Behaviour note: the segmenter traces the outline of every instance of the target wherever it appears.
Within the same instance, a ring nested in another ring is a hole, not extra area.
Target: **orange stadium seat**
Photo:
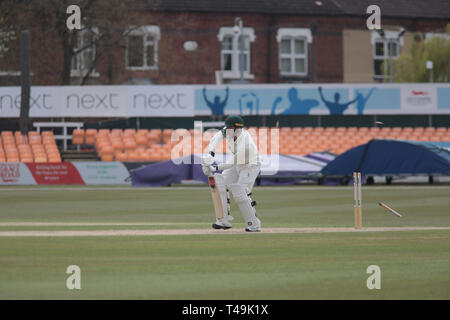
[[[434,135],[435,131],[436,130],[429,130],[431,129],[435,129],[433,128],[424,128],[423,133],[422,131],[422,135],[431,137],[432,136]]]
[[[125,136],[123,142],[124,140],[124,148],[127,150],[135,149],[137,145],[134,136],[128,135],[129,136]]]
[[[365,134],[369,132],[369,128],[367,127],[362,127],[358,128],[358,133],[363,134]]]
[[[0,136],[0,141],[3,141],[3,144],[10,144],[15,141],[14,137],[12,133],[12,131],[2,131],[1,135]]]
[[[123,130],[121,129],[112,129],[110,135],[112,137],[122,137],[123,135]]]
[[[130,137],[131,135],[133,138],[136,133],[136,130],[134,129],[125,129],[123,132],[124,137]]]
[[[381,130],[379,127],[370,127],[368,131],[371,132],[378,134]]]
[[[324,132],[325,130],[325,128],[323,127],[315,127],[314,130],[318,132]]]
[[[145,132],[145,134],[141,133],[138,132],[136,135],[136,139],[135,139],[137,146],[139,146],[143,147],[147,146],[148,140],[148,136]]]
[[[114,158],[113,154],[104,154],[101,156],[101,160],[104,161],[113,161],[114,159]]]
[[[436,127],[436,132],[442,132],[446,133],[448,131],[447,128],[443,127],[438,127],[437,129]]]
[[[36,153],[35,155],[34,153],[34,158],[36,163],[43,163],[47,162],[47,157],[45,153]]]
[[[280,133],[284,133],[291,134],[292,128],[288,127],[281,127],[280,129]]]
[[[303,131],[303,128],[301,127],[293,127],[292,130],[293,133],[298,133]]]
[[[326,127],[324,130],[325,133],[333,133],[336,129],[333,127]]]
[[[110,130],[108,129],[99,129],[97,135],[100,136],[108,136],[108,138],[110,134]]]
[[[96,141],[97,134],[97,130],[95,129],[87,129],[85,132],[85,143],[90,145],[94,145]]]
[[[54,137],[54,135],[52,131],[46,130],[48,131],[42,131],[41,134],[42,137]]]
[[[39,137],[41,136],[39,132],[35,131],[29,131],[28,133],[28,137],[32,137],[34,136]]]
[[[52,163],[57,163],[62,162],[61,158],[59,154],[49,154],[49,156],[48,161]]]
[[[42,141],[41,140],[41,136],[39,135],[29,135],[29,144],[34,145],[40,145]]]
[[[161,130],[157,129],[151,129],[148,135],[149,140],[148,141],[149,146],[153,144],[155,144],[161,142],[161,138],[162,134]]]
[[[120,138],[112,138],[111,141],[111,145],[116,153],[116,151],[123,151],[124,149],[124,143],[122,139]]]
[[[172,134],[174,130],[172,129],[164,129],[162,133],[163,143],[164,144],[168,143],[170,141]]]
[[[43,136],[42,139],[42,144],[46,145],[47,144],[55,144],[56,142],[54,136]]]
[[[143,135],[147,135],[149,134],[149,130],[147,129],[141,129],[137,130],[136,134],[141,135],[141,134]]]
[[[3,145],[14,145],[16,144],[15,139],[12,135],[4,135],[6,136],[2,136]]]
[[[14,133],[16,145],[27,144],[28,144],[28,138],[27,136],[22,134],[20,131],[17,131]]]
[[[72,143],[76,145],[80,145],[84,143],[85,135],[85,130],[83,129],[74,129],[72,133]]]
[[[323,133],[323,131],[319,130],[317,129],[319,128],[314,128],[310,135],[310,136],[317,137],[322,135]]]
[[[124,152],[120,152],[115,154],[115,160],[118,161],[123,162],[127,162],[128,159],[126,153]]]
[[[304,127],[302,131],[302,132],[310,134],[313,130],[313,127],[307,126],[309,127]]]

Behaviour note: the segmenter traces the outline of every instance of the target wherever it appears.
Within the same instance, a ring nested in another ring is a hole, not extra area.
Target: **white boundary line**
[[[94,190],[103,191],[163,191],[186,190],[207,190],[207,184],[201,187],[125,187],[68,187],[62,186],[51,188],[38,186],[34,188],[23,188],[19,187],[15,188],[5,187],[0,187],[0,192],[7,192],[38,191],[96,191]],[[353,187],[351,186],[303,186],[299,185],[299,186],[255,186],[254,189],[261,190],[284,190],[288,189],[297,190],[313,191],[322,190],[345,190]],[[426,189],[431,190],[446,189],[450,189],[450,185],[434,186],[426,186],[422,185],[412,186],[392,186],[362,186],[366,190],[409,190]]]
[[[55,226],[60,227],[83,226],[147,226],[170,225],[209,225],[209,223],[201,222],[130,222],[132,223],[124,222],[0,222],[0,227],[13,227],[15,226],[20,227],[24,226],[29,227],[36,227]]]

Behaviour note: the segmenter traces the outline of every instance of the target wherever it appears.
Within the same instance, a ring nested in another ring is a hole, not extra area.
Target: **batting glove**
[[[214,162],[214,156],[210,153],[209,153],[203,157],[203,163],[204,165],[208,165],[208,166],[213,164]]]
[[[203,172],[206,176],[210,176],[210,175],[218,170],[217,167],[218,166],[206,165],[202,165],[202,168]]]

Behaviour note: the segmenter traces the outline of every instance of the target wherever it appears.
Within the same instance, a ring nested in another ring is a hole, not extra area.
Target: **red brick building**
[[[72,59],[70,84],[79,84],[89,67],[95,65],[85,84],[216,84],[216,71],[222,71],[223,82],[240,82],[240,69],[239,28],[235,27],[235,18],[240,17],[243,22],[245,81],[254,83],[317,82],[370,82],[382,80],[380,62],[388,58],[387,38],[396,38],[402,27],[407,30],[401,39],[396,39],[392,52],[394,58],[409,47],[417,31],[426,35],[443,32],[450,21],[450,2],[446,0],[324,0],[320,1],[290,0],[267,1],[257,0],[162,0],[158,1],[134,0],[126,3],[133,12],[132,25],[119,20],[112,22],[117,30],[133,28],[120,44],[109,49],[95,42]],[[31,60],[33,85],[61,85],[64,65],[64,56],[60,37],[51,31],[42,32],[42,26],[24,15],[15,28],[19,30],[29,29],[31,33]],[[10,45],[10,49],[0,60],[0,85],[16,85],[20,82],[19,61],[19,36]],[[381,26],[387,32],[384,39],[377,33],[366,28],[367,6],[377,4],[381,10]],[[103,30],[94,26],[88,30],[78,32],[75,49],[85,47],[89,41],[103,34]],[[33,13],[32,6],[27,12]],[[45,23],[47,17],[41,16]]]

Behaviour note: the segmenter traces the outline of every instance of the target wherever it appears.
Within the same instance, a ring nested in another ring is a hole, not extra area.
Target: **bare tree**
[[[2,57],[9,49],[9,42],[16,39],[16,35],[15,31],[12,27],[12,26],[5,23],[5,19],[2,17],[0,17],[0,57]]]
[[[131,30],[128,26],[135,25],[140,13],[138,5],[143,1],[99,0],[44,0],[34,1],[12,0],[2,0],[0,4],[0,12],[9,12],[7,21],[15,30],[32,29],[32,41],[44,43],[38,47],[39,53],[38,57],[43,61],[36,61],[32,56],[32,67],[38,65],[50,73],[60,72],[59,83],[63,85],[73,84],[74,79],[79,79],[79,84],[87,84],[98,67],[100,62],[106,62],[108,82],[113,82],[114,70],[118,66],[114,61],[114,50],[124,50],[126,43],[126,37]],[[69,30],[67,26],[67,20],[69,16],[66,12],[68,5],[79,5],[81,11],[82,23],[81,29]],[[7,38],[1,37],[0,48],[6,48]],[[60,53],[62,62],[57,66],[55,60]],[[73,77],[78,72],[78,77]]]

